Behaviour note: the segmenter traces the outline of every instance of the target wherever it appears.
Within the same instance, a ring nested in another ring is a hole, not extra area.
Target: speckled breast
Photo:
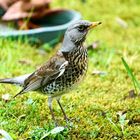
[[[46,85],[42,88],[42,92],[48,94],[48,95],[57,96],[61,91],[63,95],[63,91],[70,88],[78,82],[80,81],[80,80],[85,74],[87,70],[87,50],[83,48],[79,49],[78,51],[76,50],[68,54],[66,59],[67,59],[69,64],[66,69],[64,73],[64,74],[55,80],[51,81],[50,83]]]

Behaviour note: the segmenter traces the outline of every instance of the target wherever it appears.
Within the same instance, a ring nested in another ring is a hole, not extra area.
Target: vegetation
[[[84,81],[69,94],[64,95],[61,101],[65,109],[68,116],[73,119],[69,125],[69,127],[55,134],[49,133],[54,127],[49,110],[47,106],[47,97],[36,92],[29,92],[13,100],[7,101],[1,98],[0,99],[0,129],[2,129],[9,133],[13,139],[25,139],[38,140],[46,134],[45,139],[57,139],[61,140],[66,139],[76,139],[80,140],[97,139],[127,139],[140,139],[140,109],[139,88],[137,88],[137,97],[135,94],[135,89],[133,81],[129,76],[135,75],[135,79],[140,79],[140,41],[140,11],[139,13],[140,4],[140,0],[118,0],[110,1],[95,0],[97,1],[89,0],[72,0],[70,1],[58,0],[53,2],[53,7],[63,7],[78,10],[83,16],[83,18],[91,21],[101,21],[104,23],[89,33],[86,43],[87,46],[98,40],[99,43],[95,49],[90,48],[88,52],[89,54],[89,69]],[[26,39],[23,43],[20,39],[16,41],[0,39],[0,78],[11,77],[32,72],[52,55],[61,44],[57,45],[56,49],[47,49],[46,53],[42,48],[48,48],[48,43],[38,48],[32,47],[30,45]],[[12,98],[21,88],[13,85],[4,85],[0,84],[0,97],[4,94],[10,94]],[[63,117],[60,108],[54,100],[53,107],[56,115],[59,121],[60,126],[64,126],[67,124],[63,121]],[[126,63],[131,69],[131,75],[127,73],[121,58],[123,57]],[[93,75],[92,72],[94,70],[106,71],[106,75]]]

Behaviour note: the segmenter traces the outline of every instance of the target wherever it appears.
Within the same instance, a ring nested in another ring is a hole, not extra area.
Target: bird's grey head
[[[69,52],[70,51],[75,47],[81,44],[85,41],[86,37],[87,34],[89,30],[102,23],[100,22],[91,22],[84,20],[79,20],[69,26],[66,32],[65,33],[63,44],[61,50],[61,51],[65,52]]]

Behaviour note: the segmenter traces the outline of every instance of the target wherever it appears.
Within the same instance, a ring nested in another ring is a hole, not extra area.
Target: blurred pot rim
[[[7,32],[8,31],[4,32],[0,32],[0,36],[12,36],[23,35],[27,35],[34,34],[42,32],[53,32],[57,31],[66,30],[69,25],[70,25],[77,20],[81,19],[81,14],[79,12],[72,10],[63,9],[60,11],[64,12],[68,12],[72,14],[70,15],[73,15],[71,20],[68,22],[64,24],[60,25],[53,26],[47,27],[40,27],[35,29],[25,30],[10,30]]]

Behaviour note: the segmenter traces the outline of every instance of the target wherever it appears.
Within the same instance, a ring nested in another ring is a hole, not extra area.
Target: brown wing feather
[[[30,91],[35,90],[48,83],[52,80],[59,77],[59,75],[63,73],[65,68],[68,64],[62,53],[58,52],[60,53],[58,53],[50,59],[47,63],[43,65],[32,74],[26,79],[24,84],[24,88],[21,93],[26,92]],[[62,65],[63,66],[63,71],[61,69]],[[63,64],[66,64],[66,65],[64,65],[64,67]]]

